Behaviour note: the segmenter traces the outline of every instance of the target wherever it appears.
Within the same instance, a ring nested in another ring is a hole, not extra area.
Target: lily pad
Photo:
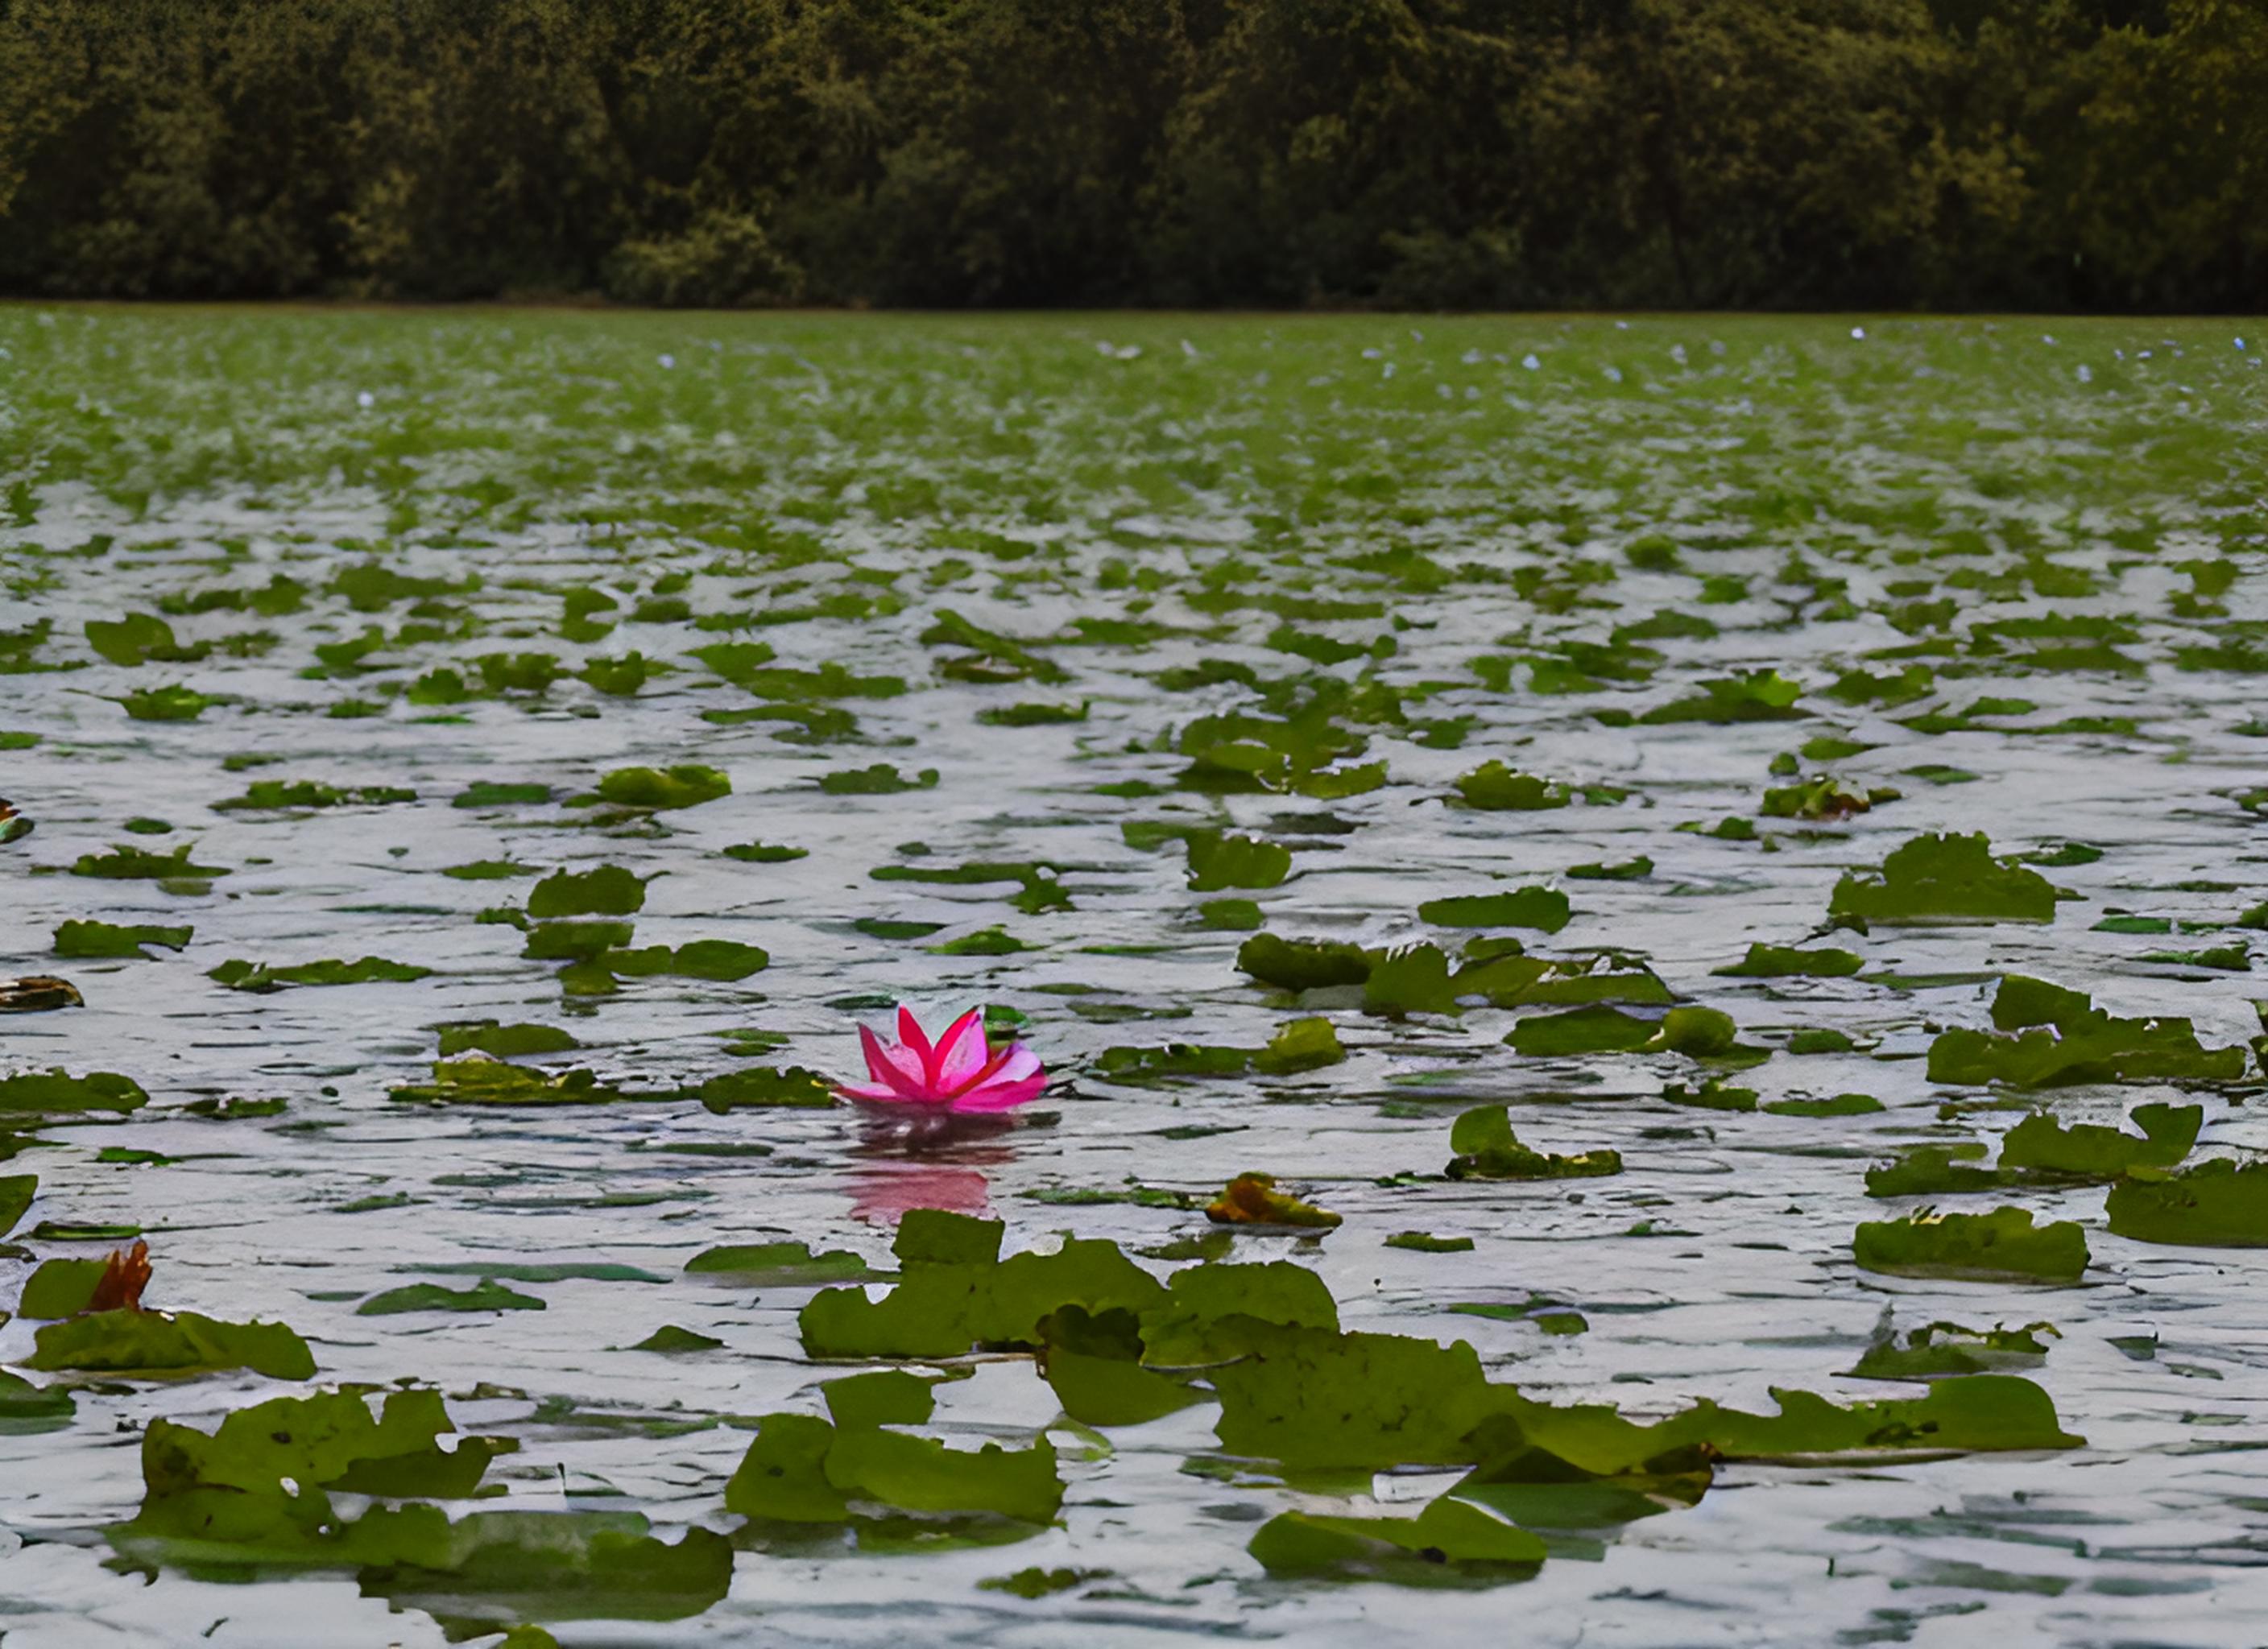
[[[1864,929],[1869,923],[1905,924],[1948,921],[2001,921],[2051,922],[2055,915],[2056,892],[2047,880],[2015,860],[1994,858],[1985,834],[1919,836],[1889,854],[1879,873],[1847,872],[1838,882],[1830,900],[1830,917]]]
[[[2074,1221],[2058,1221],[2035,1227],[2031,1211],[2006,1206],[1984,1214],[1940,1214],[1926,1209],[1899,1221],[1861,1223],[1853,1237],[1853,1256],[1862,1270],[1903,1276],[2070,1284],[2077,1282],[2090,1260],[2085,1233]]]

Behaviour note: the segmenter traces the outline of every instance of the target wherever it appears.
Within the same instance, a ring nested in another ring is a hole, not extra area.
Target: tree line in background
[[[1623,306],[1884,306],[2250,310],[2268,298],[2268,5],[2262,0],[0,0],[0,291],[76,296],[471,298],[589,294],[660,305]]]

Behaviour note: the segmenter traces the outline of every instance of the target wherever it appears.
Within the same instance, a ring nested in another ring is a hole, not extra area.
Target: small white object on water
[[[2088,383],[2092,381],[2091,367],[2082,363],[2076,370],[2077,379],[2081,383]]]
[[[1617,367],[1610,365],[1603,369],[1604,375],[1609,381],[1618,384],[1624,381],[1624,375]]]
[[[1669,351],[1670,357],[1675,362],[1682,366],[1687,364],[1688,357],[1685,348],[1682,342],[1673,345]]]
[[[1541,363],[1539,357],[1531,351],[1524,356],[1521,364],[1526,370],[1534,371],[1540,370]]]
[[[1614,323],[1616,330],[1628,330],[1629,323],[1625,320],[1618,320]]]
[[[375,395],[368,390],[364,390],[357,393],[356,399],[357,406],[364,410],[368,410],[374,407],[376,399]]]
[[[1395,376],[1395,363],[1388,362],[1383,366],[1381,375],[1383,379],[1390,379]]]
[[[676,364],[673,354],[664,353],[658,357],[659,364],[663,369],[667,370],[673,369]]]
[[[1412,328],[1410,334],[1413,342],[1423,344],[1424,339],[1423,333]]]
[[[1382,351],[1374,346],[1366,348],[1362,350],[1362,358],[1368,360],[1375,360],[1381,358]]]
[[[1180,341],[1180,347],[1186,358],[1197,359],[1199,352],[1190,341],[1185,338]]]
[[[2051,335],[2042,335],[2042,341],[2044,344],[2051,346],[2056,343],[2056,340]]]
[[[1116,358],[1122,361],[1130,361],[1138,358],[1143,353],[1142,347],[1134,343],[1119,347],[1115,352]]]
[[[1867,335],[1864,328],[1860,326],[1855,326],[1851,328],[1850,335],[1852,339],[1863,341]]]
[[[1479,364],[1483,358],[1482,352],[1476,348],[1469,348],[1460,358],[1462,364],[1469,366]]]
[[[2246,350],[2246,341],[2242,337],[2238,337],[2234,340],[2235,348],[2239,350]]]

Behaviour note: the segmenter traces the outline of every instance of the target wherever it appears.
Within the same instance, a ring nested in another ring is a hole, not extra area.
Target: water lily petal
[[[1016,1081],[990,1085],[961,1095],[950,1103],[954,1112],[980,1114],[1000,1111],[1023,1104],[1038,1096],[1045,1088],[1047,1078],[1043,1073]]]
[[[860,1036],[871,1075],[908,1101],[926,1098],[930,1091],[917,1057],[904,1049],[884,1046],[868,1027],[860,1026]]]
[[[987,1088],[1001,1083],[1020,1081],[1040,1072],[1042,1069],[1041,1061],[1028,1047],[1017,1042],[1005,1050],[979,1086]]]
[[[979,1075],[992,1059],[982,1024],[982,1010],[973,1009],[956,1019],[939,1040],[937,1046],[937,1082],[940,1089],[948,1093],[961,1090]]]
[[[901,1004],[896,1011],[898,1041],[901,1045],[912,1050],[922,1063],[927,1081],[934,1084],[938,1072],[937,1054],[927,1035],[910,1009]]]

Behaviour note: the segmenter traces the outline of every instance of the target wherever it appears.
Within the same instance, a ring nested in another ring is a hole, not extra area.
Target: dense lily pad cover
[[[2251,1606],[2243,1535],[2268,1487],[2250,1431],[2261,939],[2264,342],[2226,323],[1698,318],[97,311],[25,303],[0,328],[0,1522],[10,1645],[94,1620],[120,1641],[542,1642],[1295,1641],[1306,1645],[1782,1637],[2220,1641]],[[1000,1117],[916,1118],[842,1100],[898,1005],[1030,1049],[1044,1089]],[[687,119],[630,82],[593,102],[615,143],[671,147]],[[948,200],[954,126],[932,154],[880,156],[873,188]],[[1402,55],[1389,28],[1373,55],[1436,106],[1458,105],[1453,62]],[[655,261],[740,257],[688,177],[687,233]],[[1284,150],[1327,195],[1360,124]],[[1410,251],[1484,283],[1487,247]]]

